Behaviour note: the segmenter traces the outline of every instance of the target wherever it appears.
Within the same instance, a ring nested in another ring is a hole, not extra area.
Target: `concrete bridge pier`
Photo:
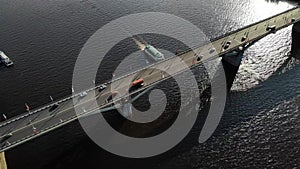
[[[292,56],[300,58],[300,22],[298,22],[293,25],[292,34],[292,47],[291,52]]]
[[[224,55],[222,59],[222,62],[226,78],[227,88],[227,89],[229,92],[231,88],[237,73],[243,56],[244,50],[241,46],[240,48],[230,53]]]
[[[7,166],[4,152],[1,152],[0,155],[0,169],[7,169]]]

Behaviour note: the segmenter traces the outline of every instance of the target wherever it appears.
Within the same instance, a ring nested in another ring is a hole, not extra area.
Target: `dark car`
[[[11,133],[10,133],[6,134],[6,135],[2,137],[1,141],[4,141],[8,139],[14,135]]]
[[[100,85],[98,90],[99,92],[99,93],[103,91],[107,86],[103,84],[101,85]]]
[[[294,18],[293,18],[291,19],[291,23],[293,23],[297,20]]]
[[[58,108],[59,105],[58,104],[54,104],[49,110],[49,112],[51,112]]]
[[[273,32],[277,31],[276,30],[276,25],[271,25],[273,26],[268,26],[266,29],[266,31]]]
[[[120,92],[115,91],[111,92],[111,93],[106,100],[106,103],[108,103],[112,101],[119,93]]]
[[[200,62],[204,56],[200,55],[198,55],[196,59],[198,61],[196,62]]]
[[[241,40],[243,43],[247,38],[247,36],[243,36]]]
[[[228,41],[224,44],[223,49],[227,50],[225,49],[228,49],[232,42],[230,41]]]

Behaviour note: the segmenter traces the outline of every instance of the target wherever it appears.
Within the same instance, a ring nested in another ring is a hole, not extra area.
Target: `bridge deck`
[[[239,47],[248,43],[259,39],[271,33],[272,32],[266,30],[268,26],[276,25],[276,30],[278,30],[288,26],[300,20],[300,8],[295,8],[262,21],[251,25],[219,38],[209,44],[196,48],[192,51],[188,51],[181,54],[177,57],[171,58],[155,64],[126,76],[122,77],[107,85],[107,89],[99,93],[97,87],[86,91],[87,95],[81,100],[79,94],[71,96],[59,101],[59,105],[55,110],[50,112],[49,109],[55,104],[53,103],[40,109],[29,112],[0,123],[0,152],[5,151],[57,128],[77,119],[78,117],[74,110],[74,106],[79,107],[82,111],[82,115],[93,112],[107,106],[105,100],[110,94],[110,90],[111,86],[114,86],[115,90],[121,91],[126,89],[125,87],[134,79],[143,78],[145,82],[145,88],[165,79],[170,75],[164,74],[161,70],[168,72],[172,75],[182,71],[186,68],[185,63],[189,68],[203,62],[217,58]],[[197,61],[195,55],[194,51],[203,57],[201,61]],[[226,49],[222,48],[227,41],[231,41],[231,45]],[[242,41],[243,37],[246,37],[246,41]],[[216,49],[212,53],[212,48]],[[181,64],[183,59],[185,64]],[[92,100],[96,97],[96,102]],[[11,133],[11,137],[7,135]]]

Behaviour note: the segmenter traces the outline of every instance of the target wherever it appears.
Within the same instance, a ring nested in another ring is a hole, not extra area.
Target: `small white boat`
[[[13,66],[13,63],[7,55],[5,55],[5,53],[1,51],[0,52],[0,61],[8,67]]]
[[[144,48],[144,53],[149,57],[153,59],[155,61],[160,61],[165,59],[164,55],[155,48],[154,47],[150,45],[146,45],[145,50]]]

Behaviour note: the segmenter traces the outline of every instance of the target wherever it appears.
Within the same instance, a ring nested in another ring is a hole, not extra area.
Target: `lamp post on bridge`
[[[34,135],[37,135],[38,133],[37,128],[33,125],[32,124],[32,128]]]
[[[50,96],[51,101],[53,102],[54,100],[52,96]]]
[[[25,103],[26,111],[29,112],[30,112],[30,108],[27,103]]]
[[[7,120],[7,116],[3,113],[2,115],[5,120]]]

